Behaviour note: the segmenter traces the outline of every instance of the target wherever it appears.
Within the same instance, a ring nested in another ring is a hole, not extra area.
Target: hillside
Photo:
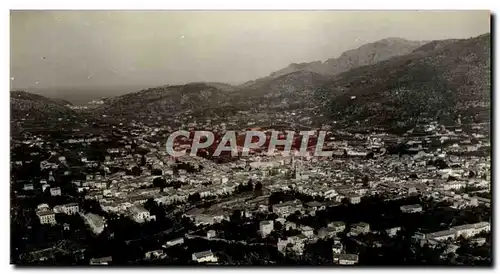
[[[70,105],[71,103],[63,100],[51,99],[43,96],[21,91],[12,91],[10,94],[11,118],[13,120],[18,120],[22,119],[26,120],[33,119],[49,119],[49,120],[62,118],[63,119],[75,116],[75,113],[65,105]]]
[[[228,95],[231,93],[229,85],[208,83],[191,83],[186,85],[166,86],[152,88],[116,97],[106,99],[104,104],[95,111],[103,115],[125,118],[125,117],[147,119],[166,118],[182,112],[194,112],[212,108],[216,106],[220,107],[228,104]]]
[[[323,73],[331,75],[335,75],[357,67],[371,65],[392,58],[392,57],[405,55],[410,53],[427,42],[423,41],[411,41],[400,38],[387,38],[376,42],[367,44],[366,44],[358,48],[344,52],[339,58],[329,59],[323,63]]]
[[[491,95],[490,34],[485,34],[474,38],[459,40],[434,41],[417,49],[410,54],[396,57],[373,65],[356,68],[341,74],[318,90],[316,94],[324,109],[335,122],[345,126],[356,120],[361,124],[374,126],[379,125],[393,127],[401,127],[410,126],[420,122],[437,119],[445,123],[452,124],[461,114],[463,122],[478,121],[489,121],[489,115]]]
[[[299,71],[306,71],[328,76],[332,76],[360,66],[364,66],[374,64],[378,62],[383,61],[395,56],[399,56],[411,53],[412,51],[426,43],[425,41],[411,41],[400,38],[387,38],[375,42],[362,45],[361,47],[344,52],[337,58],[331,58],[323,62],[318,61],[299,63],[293,63],[284,68],[272,73],[267,77],[260,78],[254,81],[250,81],[240,86],[243,88],[263,82],[288,74]]]
[[[65,105],[71,104],[68,101],[52,99],[43,96],[21,91],[12,91],[10,94],[10,112],[12,129],[19,127],[43,127],[53,125],[58,123],[70,121],[76,118],[77,114]]]
[[[295,64],[289,73],[278,73],[238,86],[211,82],[159,87],[106,99],[105,104],[96,109],[95,113],[101,117],[119,118],[160,123],[180,116],[190,120],[240,116],[241,111],[246,112],[246,119],[264,121],[280,115],[285,111],[300,112],[301,117],[319,123],[330,121],[335,125],[343,127],[362,126],[404,127],[436,119],[451,125],[462,114],[462,122],[483,121],[489,118],[490,86],[490,35],[486,34],[472,39],[431,41],[425,44],[394,38],[385,39],[342,54],[339,58],[330,60],[320,65],[328,64],[335,71],[347,70],[333,76],[308,70],[309,63]]]
[[[314,90],[332,79],[333,75],[356,66],[375,63],[395,55],[405,54],[420,46],[422,42],[409,41],[398,38],[390,38],[364,45],[359,48],[345,52],[338,59],[330,59],[323,63],[319,61],[299,64],[292,64],[287,68],[276,72],[267,77],[262,78],[237,86],[214,82],[200,82],[181,85],[152,88],[133,93],[107,99],[104,105],[97,110],[97,114],[112,117],[154,120],[170,117],[184,113],[193,113],[199,116],[222,115],[230,109],[233,111],[254,109],[269,110],[278,110],[308,107],[313,103],[314,95]]]
[[[260,81],[248,86],[239,89],[234,95],[232,102],[238,104],[238,108],[246,109],[251,107],[264,110],[277,109],[288,109],[306,107],[311,103],[314,98],[314,90],[332,79],[331,77],[308,71],[298,71],[287,74],[271,79]]]

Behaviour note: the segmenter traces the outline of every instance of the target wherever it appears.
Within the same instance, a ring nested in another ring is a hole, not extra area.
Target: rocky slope
[[[412,53],[392,58],[370,66],[365,66],[353,69],[341,74],[316,91],[318,102],[322,102],[323,109],[328,113],[333,121],[347,126],[353,122],[369,125],[382,125],[390,127],[408,126],[431,120],[439,120],[445,123],[453,123],[461,115],[463,122],[480,121],[489,121],[491,94],[491,61],[490,34],[485,34],[471,39],[435,41],[416,49]]]
[[[366,44],[358,48],[344,52],[337,58],[331,58],[323,62],[318,61],[299,63],[293,63],[286,67],[270,74],[269,76],[245,83],[240,87],[246,87],[253,85],[288,74],[299,71],[306,71],[328,76],[336,75],[354,68],[362,66],[371,65],[386,60],[395,56],[399,56],[411,53],[412,51],[426,43],[425,41],[411,41],[400,38],[387,38],[375,42]]]

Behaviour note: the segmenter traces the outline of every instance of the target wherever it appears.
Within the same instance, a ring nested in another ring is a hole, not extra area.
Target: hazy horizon
[[[57,90],[72,89],[127,89],[193,82],[219,82],[237,84],[263,77],[292,63],[320,61],[338,57],[342,52],[389,37],[398,37],[410,40],[432,40],[475,37],[490,31],[490,11],[278,11],[11,11],[11,89]]]

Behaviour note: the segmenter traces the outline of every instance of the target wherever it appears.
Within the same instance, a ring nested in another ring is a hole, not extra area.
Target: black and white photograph
[[[10,10],[9,134],[10,264],[17,266],[159,266],[163,267],[240,266],[281,267],[316,266],[361,268],[366,267],[493,267],[492,160],[492,12],[483,10],[48,10]]]

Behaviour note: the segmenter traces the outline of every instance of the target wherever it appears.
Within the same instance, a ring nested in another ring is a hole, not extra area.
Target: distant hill
[[[486,34],[470,39],[454,39],[425,42],[404,40],[400,38],[387,38],[343,53],[340,57],[321,62],[294,64],[269,76],[237,86],[213,82],[201,82],[157,87],[106,99],[103,104],[88,112],[97,117],[121,118],[162,123],[180,115],[194,120],[198,117],[208,118],[217,117],[233,117],[243,110],[253,110],[253,116],[272,112],[282,114],[284,110],[301,110],[300,115],[320,123],[329,122],[337,126],[350,127],[357,125],[370,127],[379,126],[391,128],[404,127],[436,119],[444,123],[454,123],[460,115],[463,122],[488,120],[491,100],[490,35]],[[76,115],[65,106],[67,102],[49,99],[38,95],[12,92],[11,98],[12,117],[24,119],[28,116],[50,120]]]
[[[55,99],[48,98],[44,96],[24,91],[11,91],[10,94],[11,100],[25,100],[35,102],[44,102],[63,106],[67,105],[71,105],[71,103],[70,102],[65,100]]]
[[[376,64],[352,69],[339,75],[334,79],[327,83],[316,92],[318,101],[333,120],[341,124],[347,125],[356,120],[365,125],[383,125],[392,127],[412,125],[421,122],[436,119],[446,123],[454,123],[460,114],[463,122],[478,121],[488,121],[491,97],[491,63],[490,34],[485,34],[474,38],[458,40],[433,41],[416,49],[410,54],[394,57]]]
[[[333,76],[357,67],[374,64],[378,62],[383,61],[395,56],[399,56],[411,53],[412,51],[426,43],[425,41],[411,41],[400,38],[387,38],[375,42],[366,44],[358,48],[344,52],[337,58],[330,58],[324,62],[318,61],[299,63],[293,63],[284,68],[272,73],[267,77],[260,78],[256,80],[247,82],[239,87],[245,88],[256,83],[279,77],[288,74],[299,71],[308,71],[327,76]]]
[[[72,104],[63,100],[51,99],[43,96],[21,91],[10,91],[10,110],[12,126],[14,127],[33,126],[38,126],[42,127],[51,124],[53,125],[63,121],[73,120],[77,117],[76,113],[66,106]]]
[[[235,109],[263,108],[265,109],[302,107],[310,103],[314,93],[314,89],[331,80],[331,76],[354,67],[366,64],[371,64],[398,55],[407,53],[421,45],[421,42],[409,41],[398,38],[389,38],[380,41],[364,45],[359,48],[345,52],[338,59],[330,59],[325,62],[318,61],[309,63],[293,64],[266,77],[237,86],[214,82],[200,82],[151,88],[115,97],[110,97],[104,100],[105,104],[97,108],[96,114],[117,117],[169,117],[184,111],[205,115],[209,115],[213,112],[219,113],[228,108]],[[84,95],[90,92],[85,90]],[[88,98],[87,94],[83,98]]]
[[[185,85],[165,86],[147,89],[141,91],[120,96],[106,99],[105,104],[98,108],[96,111],[103,115],[121,117],[133,117],[137,118],[154,117],[170,117],[175,114],[186,111],[194,112],[212,108],[216,106],[220,107],[222,105],[229,104],[228,97],[231,92],[230,85],[207,83],[191,83]]]
[[[336,75],[354,68],[363,66],[372,65],[391,58],[397,56],[405,55],[410,53],[417,48],[428,42],[424,41],[412,41],[399,38],[387,38],[379,41],[367,44],[355,49],[344,52],[339,58],[328,59],[323,65],[323,74]]]
[[[135,86],[124,86],[102,87],[97,86],[95,87],[69,87],[47,88],[30,88],[29,91],[31,93],[41,95],[50,98],[58,99],[68,101],[75,105],[83,105],[93,100],[98,100],[109,97],[113,97],[122,95],[140,90],[146,88],[153,87],[156,85],[137,85]]]

